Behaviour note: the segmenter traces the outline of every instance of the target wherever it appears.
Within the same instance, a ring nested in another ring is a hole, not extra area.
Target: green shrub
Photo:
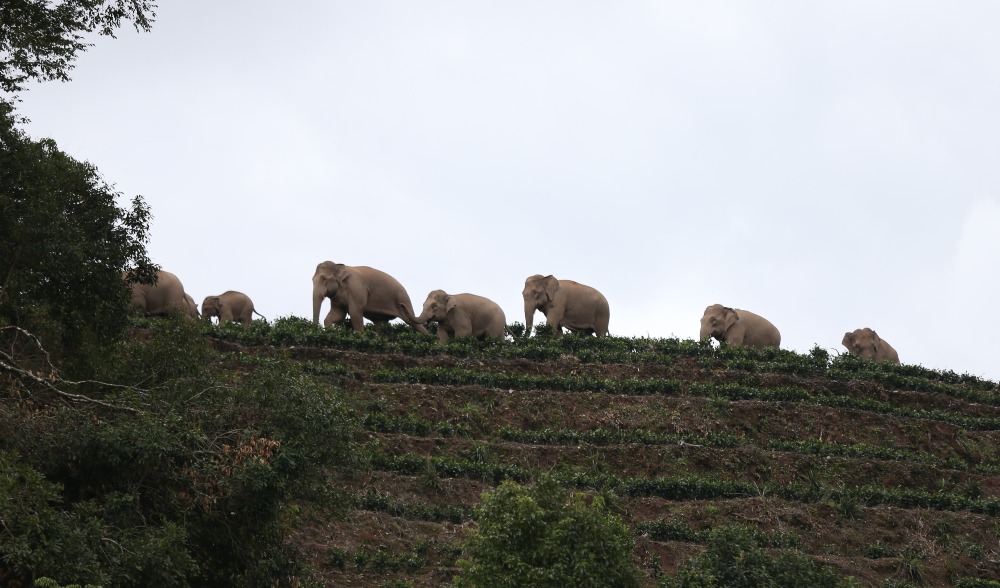
[[[633,561],[633,540],[627,528],[618,517],[608,513],[601,496],[589,498],[581,493],[568,494],[552,479],[543,477],[534,487],[523,487],[513,482],[504,482],[477,507],[474,515],[479,527],[467,544],[463,559],[457,561],[461,571],[455,580],[455,587],[508,587],[624,587],[639,586],[639,573]]]
[[[811,588],[846,588],[860,585],[854,578],[838,579],[833,570],[816,562],[798,550],[784,550],[774,558],[758,546],[758,541],[749,529],[741,527],[723,527],[710,533],[707,549],[684,564],[676,574],[663,579],[659,585],[663,588],[799,588],[807,586]]]

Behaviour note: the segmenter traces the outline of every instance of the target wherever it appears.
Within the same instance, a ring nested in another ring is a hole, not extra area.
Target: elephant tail
[[[255,314],[265,321],[265,322],[269,320],[263,315],[258,312],[255,309],[251,311]]]

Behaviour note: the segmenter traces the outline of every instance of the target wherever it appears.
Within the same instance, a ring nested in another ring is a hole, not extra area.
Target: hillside
[[[760,546],[770,549],[796,548],[869,586],[986,586],[1000,578],[1000,400],[995,382],[917,367],[874,364],[816,349],[808,355],[776,350],[713,349],[710,345],[678,340],[570,337],[486,343],[455,340],[447,346],[399,327],[357,336],[345,330],[320,332],[301,319],[279,319],[273,327],[258,323],[247,334],[234,327],[211,331],[224,362],[245,367],[275,357],[291,359],[303,372],[342,390],[361,423],[362,469],[339,479],[351,505],[344,520],[329,518],[306,503],[292,537],[328,586],[438,586],[449,582],[480,496],[507,478],[528,483],[544,471],[554,474],[566,487],[607,494],[636,536],[636,558],[650,586],[703,549],[710,529],[734,526],[750,529]]]

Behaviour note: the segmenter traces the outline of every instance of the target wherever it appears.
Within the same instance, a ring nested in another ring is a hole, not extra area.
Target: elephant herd
[[[244,329],[249,328],[253,314],[266,318],[256,312],[250,298],[245,294],[235,291],[227,291],[222,294],[205,297],[200,312],[194,299],[186,293],[180,279],[172,273],[161,270],[157,272],[156,285],[151,285],[135,283],[131,284],[131,307],[147,316],[165,315],[178,310],[191,319],[203,318],[210,321],[212,317],[218,317],[220,325],[233,321],[242,323]]]
[[[325,261],[318,265],[312,279],[313,322],[317,324],[324,299],[330,300],[330,309],[323,322],[324,327],[341,324],[350,317],[354,331],[364,331],[363,318],[382,324],[398,317],[419,332],[428,333],[423,325],[432,320],[438,323],[437,336],[443,344],[451,337],[504,338],[508,334],[506,317],[498,304],[485,297],[469,293],[453,294],[438,289],[429,293],[420,314],[416,315],[406,290],[395,278],[377,269],[365,266],[351,266]],[[557,338],[562,335],[562,329],[599,336],[607,336],[610,315],[608,301],[597,289],[574,281],[539,275],[526,278],[523,291],[526,336],[531,333],[535,311],[542,311]],[[712,338],[731,346],[779,347],[781,334],[770,321],[752,312],[715,304],[706,308],[701,320],[700,337],[702,341]],[[199,317],[197,305],[174,274],[160,270],[156,286],[132,284],[132,305],[147,315],[165,314],[177,308],[195,320]],[[206,297],[202,304],[200,316],[207,319],[218,316],[220,324],[235,320],[248,329],[253,314],[260,315],[247,295],[233,290],[219,295]],[[842,343],[851,353],[866,359],[899,363],[898,353],[871,328],[862,328],[845,334]]]

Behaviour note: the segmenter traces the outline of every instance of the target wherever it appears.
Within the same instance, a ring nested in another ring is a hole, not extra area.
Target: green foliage
[[[32,533],[17,533],[19,541],[0,541],[0,550],[17,548],[16,555],[4,554],[12,577],[23,580],[40,575],[121,586],[269,585],[281,578],[293,578],[300,570],[284,540],[293,517],[292,501],[307,499],[332,508],[338,503],[329,492],[329,477],[339,467],[352,465],[354,420],[336,392],[319,384],[284,360],[259,360],[242,364],[238,355],[221,362],[202,337],[200,326],[186,321],[162,320],[142,339],[130,340],[100,367],[102,379],[123,384],[110,393],[97,384],[77,390],[127,410],[113,410],[101,405],[70,406],[35,395],[29,398],[8,395],[0,405],[0,420],[9,434],[0,438],[0,450],[14,457],[16,479],[29,482],[0,487],[5,504],[14,504],[6,497],[21,496],[21,487],[36,488],[34,501],[19,510],[42,518],[31,524]]]
[[[35,0],[5,0],[0,5],[0,58],[0,91],[11,92],[22,91],[28,81],[69,80],[69,73],[78,54],[92,44],[84,42],[84,34],[93,32],[113,36],[116,29],[120,28],[122,19],[131,20],[137,30],[149,31],[155,14],[155,2],[148,0],[66,0],[58,2]]]
[[[1000,581],[977,578],[961,578],[955,584],[955,588],[1000,588]]]
[[[457,562],[461,570],[453,585],[461,587],[603,587],[639,586],[639,573],[633,561],[633,543],[628,530],[618,517],[607,513],[603,497],[595,496],[590,499],[579,493],[568,495],[554,480],[543,478],[535,486],[526,488],[512,482],[503,483],[476,508],[475,517],[478,527],[466,546],[465,557]]]
[[[707,543],[713,538],[713,534],[724,527],[713,530],[696,530],[681,522],[675,521],[656,520],[639,523],[634,527],[634,534],[639,535],[645,535],[656,541],[681,541],[691,543]],[[797,547],[801,546],[801,540],[793,534],[776,532],[766,532],[739,525],[737,531],[743,533],[752,540],[755,546],[763,548],[784,548]]]
[[[64,359],[60,368],[85,377],[91,376],[89,367],[119,341],[127,325],[128,293],[120,273],[128,267],[138,268],[138,276],[150,279],[154,269],[145,251],[150,212],[140,196],[133,199],[130,208],[119,208],[115,201],[120,196],[105,183],[91,164],[78,161],[58,149],[52,140],[33,141],[16,127],[10,106],[0,101],[0,325],[17,325],[37,335],[55,360]],[[50,368],[27,355],[24,366],[32,369]],[[0,334],[6,344],[12,340],[11,330]],[[0,23],[9,7],[5,2],[0,9]]]
[[[448,521],[455,523],[461,523],[471,519],[471,512],[467,509],[458,506],[448,505],[435,505],[407,502],[394,498],[390,494],[376,491],[369,491],[354,497],[355,507],[359,509],[383,512],[402,518],[438,522]]]
[[[34,586],[36,588],[81,588],[80,584],[74,584],[62,586],[57,582],[51,578],[45,577],[35,579]],[[82,588],[101,588],[103,587],[96,585],[88,584]]]
[[[775,558],[758,546],[758,541],[748,529],[737,527],[723,527],[712,532],[709,537],[707,549],[684,564],[676,575],[665,578],[660,584],[664,588],[799,588],[807,586],[811,588],[844,588],[861,585],[852,578],[839,579],[831,569],[819,564],[800,552],[793,550],[784,550]]]

